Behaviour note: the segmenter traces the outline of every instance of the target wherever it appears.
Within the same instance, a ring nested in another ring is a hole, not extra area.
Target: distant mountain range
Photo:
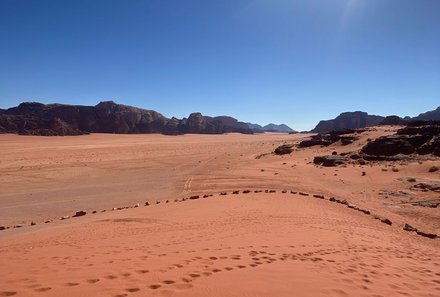
[[[281,124],[279,125],[271,123],[267,125],[263,126],[259,125],[260,124],[247,123],[250,129],[254,130],[256,132],[281,132],[286,133],[297,132],[288,126],[284,124]]]
[[[200,113],[192,113],[188,118],[180,119],[174,118],[170,119],[155,111],[118,104],[112,101],[105,101],[93,106],[68,105],[60,104],[44,104],[33,102],[22,103],[18,106],[5,110],[0,110],[0,133],[14,133],[28,135],[77,135],[91,133],[114,133],[123,134],[146,133],[161,133],[171,135],[190,133],[203,134],[219,134],[233,132],[248,134],[255,133],[247,124],[227,116],[212,117],[204,116]]]
[[[415,117],[409,117],[401,118],[394,115],[385,117],[376,115],[369,115],[368,113],[359,111],[342,113],[334,119],[320,121],[315,128],[309,132],[317,133],[333,131],[337,131],[361,128],[383,124],[400,125],[415,121],[440,121],[440,106],[437,109],[423,113]]]
[[[198,134],[218,134],[234,132],[248,134],[267,132],[279,132],[290,133],[297,132],[284,124],[270,124],[263,126],[257,124],[241,122],[234,118],[227,116],[208,117],[198,113],[191,113],[188,118],[178,119],[174,117],[170,119],[155,111],[119,104],[112,101],[105,101],[93,106],[70,105],[60,104],[45,104],[34,102],[25,102],[16,107],[6,109],[0,109],[0,133],[12,133],[28,135],[78,135],[92,133],[111,133],[124,134],[147,133],[160,133],[170,135],[174,135],[191,133]],[[437,109],[423,113],[413,118],[409,117],[401,118],[397,116],[384,116],[373,115],[360,111],[342,113],[334,119],[320,121],[311,132],[316,133],[361,128],[382,124],[393,125],[401,125],[414,121],[440,121],[440,106]]]

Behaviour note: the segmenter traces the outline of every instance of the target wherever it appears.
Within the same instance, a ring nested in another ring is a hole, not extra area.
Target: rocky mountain
[[[247,124],[250,129],[258,131],[262,131],[264,132],[263,128],[264,130],[263,126],[260,126],[262,125],[247,122],[246,124]]]
[[[267,125],[263,126],[259,125],[260,124],[247,123],[248,127],[256,132],[283,132],[287,133],[294,132],[296,131],[292,129],[288,126],[284,124],[281,124],[279,125],[271,123]]]
[[[288,132],[293,132],[295,131],[288,126],[284,124],[276,125],[278,124],[276,124],[271,123],[267,125],[262,128],[266,131],[283,132],[290,133]]]
[[[342,113],[334,119],[330,120],[323,120],[318,123],[318,125],[310,132],[317,133],[332,131],[338,131],[355,129],[368,127],[380,124],[384,119],[384,117],[375,115],[369,115],[368,113],[359,111],[349,112]]]
[[[187,119],[167,118],[158,112],[115,103],[111,101],[105,101],[93,106],[68,105],[60,104],[43,104],[35,102],[27,102],[6,110],[0,110],[0,133],[14,133],[30,135],[77,135],[91,133],[112,133],[123,134],[146,133],[160,133],[173,135],[189,133],[204,134],[219,134],[231,132],[236,132],[250,134],[254,132],[246,124],[230,117],[223,116],[219,117],[208,117],[198,113],[191,114]]]
[[[405,125],[411,122],[422,121],[440,121],[440,105],[437,109],[423,113],[415,117],[406,117],[402,118],[395,115],[385,117],[374,115],[369,115],[368,113],[359,111],[342,113],[334,119],[320,121],[316,127],[310,132],[317,133],[348,130],[367,127],[381,124],[382,125]]]
[[[423,113],[422,113],[415,117],[411,118],[411,121],[417,120],[418,121],[422,120],[423,121],[440,121],[440,105],[437,109]]]

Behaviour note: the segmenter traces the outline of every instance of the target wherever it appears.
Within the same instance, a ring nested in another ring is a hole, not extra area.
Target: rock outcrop
[[[328,155],[324,156],[318,156],[314,157],[313,163],[317,165],[321,165],[325,167],[333,167],[346,164],[347,160],[344,156],[334,155]]]
[[[408,126],[398,130],[396,134],[387,136],[380,137],[366,144],[362,149],[362,153],[372,156],[395,156],[400,154],[407,155],[416,153],[421,155],[432,154],[440,157],[440,124],[428,125],[423,124],[419,126]]]
[[[216,117],[208,117],[198,113],[191,114],[188,119],[181,120],[174,118],[169,119],[158,112],[115,103],[111,101],[105,101],[93,106],[87,106],[56,104],[43,104],[34,102],[23,103],[18,106],[5,110],[0,110],[0,133],[14,133],[28,135],[78,135],[92,133],[110,133],[123,134],[146,133],[160,133],[172,135],[188,133],[205,134],[219,134],[233,132],[249,134],[253,133],[246,123],[240,122],[233,118],[224,116]]]
[[[293,152],[293,145],[285,144],[286,145],[282,145],[276,148],[274,152],[275,154],[280,155],[289,154]]]
[[[328,146],[336,142],[340,141],[342,145],[347,145],[352,143],[359,138],[354,135],[366,131],[361,129],[353,130],[333,131],[326,133],[319,133],[310,137],[310,139],[302,141],[298,144],[298,147],[308,147],[318,145],[324,146]]]

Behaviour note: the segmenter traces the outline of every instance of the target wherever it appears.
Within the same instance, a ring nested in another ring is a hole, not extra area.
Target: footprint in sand
[[[176,283],[175,288],[180,290],[189,289],[193,287],[193,285],[188,283],[184,283],[186,284],[177,284]]]
[[[193,278],[197,278],[200,277],[200,274],[195,273],[192,273],[188,275]]]
[[[176,282],[172,280],[164,280],[163,283],[168,285],[173,284]]]
[[[131,293],[140,291],[140,289],[138,288],[129,288],[127,289],[126,290],[126,291]]]
[[[74,286],[78,286],[79,284],[80,283],[72,282],[67,282],[69,283],[65,283],[65,286],[73,287]]]
[[[13,296],[17,294],[17,292],[13,291],[2,291],[4,292],[0,292],[0,296]]]
[[[94,284],[100,281],[100,279],[90,279],[86,281],[86,282],[90,284]]]
[[[41,287],[43,288],[39,288],[35,289],[35,291],[40,292],[44,292],[48,291],[52,289],[51,287]]]
[[[149,286],[151,290],[152,289],[155,290],[161,287],[161,285],[159,284],[154,284]]]

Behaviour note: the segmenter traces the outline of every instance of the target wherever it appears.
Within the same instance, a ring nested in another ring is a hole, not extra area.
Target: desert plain
[[[299,296],[433,296],[440,296],[440,240],[425,237],[403,230],[405,223],[432,234],[440,234],[440,208],[418,206],[412,202],[439,200],[438,192],[414,189],[414,181],[439,181],[440,172],[428,172],[432,166],[439,165],[438,159],[325,167],[313,164],[314,156],[357,151],[370,139],[394,133],[396,127],[382,126],[369,129],[361,134],[358,140],[348,145],[337,143],[324,147],[297,148],[290,154],[280,156],[273,154],[275,148],[285,143],[296,144],[310,135],[271,133],[252,135],[233,134],[219,135],[183,135],[179,136],[95,134],[67,137],[0,135],[0,225],[8,228],[0,232],[0,296]],[[87,212],[85,216],[71,217],[79,210]]]

